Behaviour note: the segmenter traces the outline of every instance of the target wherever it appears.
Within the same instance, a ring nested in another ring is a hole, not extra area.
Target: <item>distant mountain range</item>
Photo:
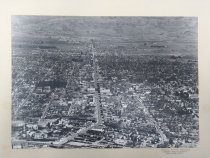
[[[72,43],[85,42],[89,43],[93,40],[99,43],[115,45],[117,47],[126,47],[130,43],[129,47],[136,47],[136,49],[152,49],[161,51],[162,53],[197,54],[197,18],[193,17],[80,17],[48,16],[12,16],[12,38],[13,44],[25,43],[36,44],[43,40],[43,43],[48,44],[63,42],[65,44]]]

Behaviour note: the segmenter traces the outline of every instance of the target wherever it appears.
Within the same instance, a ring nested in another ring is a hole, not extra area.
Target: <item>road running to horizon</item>
[[[93,64],[93,70],[94,68],[93,75],[95,91],[94,95],[95,99],[95,111],[96,123],[91,125],[90,127],[85,127],[80,129],[75,133],[71,134],[68,136],[62,138],[54,142],[53,141],[53,145],[58,146],[64,145],[65,144],[72,140],[74,140],[74,138],[81,134],[83,134],[87,132],[87,131],[97,127],[102,124],[101,107],[100,99],[100,95],[97,89],[101,87],[98,87],[98,70],[97,63],[95,57],[95,50],[92,54]],[[98,143],[100,142],[99,140]],[[73,74],[73,71],[72,72]]]

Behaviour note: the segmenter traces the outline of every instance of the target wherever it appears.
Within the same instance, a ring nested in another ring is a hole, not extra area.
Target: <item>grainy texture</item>
[[[115,148],[130,147],[134,148],[149,147],[157,148],[180,147],[195,147],[199,141],[198,132],[198,93],[197,36],[197,18],[193,17],[82,17],[12,16],[12,23],[12,141],[12,148],[40,148],[44,147],[65,148]]]

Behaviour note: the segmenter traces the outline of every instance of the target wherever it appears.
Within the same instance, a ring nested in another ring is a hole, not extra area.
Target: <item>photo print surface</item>
[[[11,144],[13,149],[22,148],[148,148],[189,148],[198,146],[199,137],[198,77],[197,17],[110,17],[56,16],[12,16],[12,119]]]

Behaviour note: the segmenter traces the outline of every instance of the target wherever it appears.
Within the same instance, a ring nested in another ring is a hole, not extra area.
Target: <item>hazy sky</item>
[[[82,40],[82,38],[93,38],[96,40],[102,41],[109,40],[114,42],[119,41],[127,42],[136,41],[164,41],[167,47],[175,48],[181,50],[190,48],[185,52],[189,52],[193,45],[188,43],[193,43],[195,48],[197,49],[197,18],[193,17],[69,17],[47,16],[13,16],[12,21],[12,30],[13,40],[40,40],[40,38],[46,38],[50,36],[60,36],[67,37],[73,39]]]

